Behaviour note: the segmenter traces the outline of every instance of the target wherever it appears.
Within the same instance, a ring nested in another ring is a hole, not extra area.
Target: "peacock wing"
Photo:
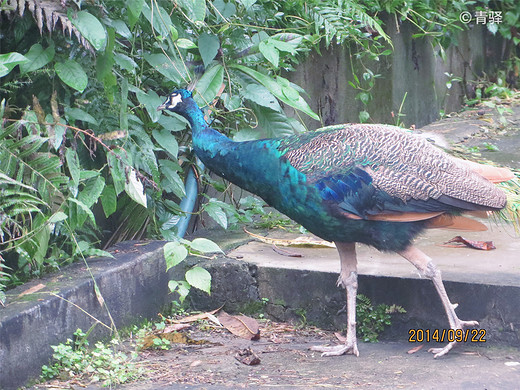
[[[289,138],[280,144],[280,150],[293,167],[306,175],[308,182],[317,188],[324,201],[335,204],[347,213],[360,218],[378,219],[388,216],[425,219],[433,215],[448,211],[482,210],[499,209],[505,205],[506,199],[504,193],[465,164],[460,163],[426,141],[394,126],[350,124],[324,128],[312,133],[307,133],[302,136]],[[424,215],[411,216],[407,213]]]

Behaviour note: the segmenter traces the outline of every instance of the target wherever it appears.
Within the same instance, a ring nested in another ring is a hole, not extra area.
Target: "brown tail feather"
[[[460,163],[461,162],[467,166],[472,170],[478,173],[485,178],[490,181],[494,183],[498,183],[503,182],[516,178],[513,172],[507,168],[496,167],[488,165],[481,164],[467,160],[457,159]]]
[[[431,219],[428,224],[426,228],[441,228],[457,230],[464,231],[483,231],[487,230],[487,226],[482,223],[473,219],[461,216],[455,216],[447,214],[443,214],[438,216]]]

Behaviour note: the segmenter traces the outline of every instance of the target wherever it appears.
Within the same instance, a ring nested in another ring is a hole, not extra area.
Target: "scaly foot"
[[[341,344],[333,346],[314,346],[310,347],[310,350],[322,352],[322,356],[340,356],[344,354],[351,354],[359,357],[359,352],[357,347],[357,343],[355,340],[353,343]]]
[[[458,342],[456,341],[450,341],[446,346],[437,348],[431,348],[427,351],[434,354],[434,358],[437,358],[442,356],[448,353]],[[460,320],[456,317],[457,326],[455,330],[460,329],[464,329],[464,327],[478,326],[480,324],[476,321],[464,321]]]

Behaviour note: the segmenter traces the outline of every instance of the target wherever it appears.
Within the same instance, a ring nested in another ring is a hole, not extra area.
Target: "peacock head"
[[[192,93],[185,89],[177,89],[170,93],[164,103],[157,108],[158,111],[164,110],[166,109],[178,113],[183,113],[187,108],[186,102],[192,98]]]

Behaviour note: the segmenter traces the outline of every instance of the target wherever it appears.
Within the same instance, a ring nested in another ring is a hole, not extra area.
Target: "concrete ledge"
[[[82,263],[67,268],[60,276],[50,276],[9,291],[7,307],[0,307],[0,389],[14,389],[39,376],[41,365],[49,363],[53,351],[49,346],[64,342],[78,327],[87,330],[96,322],[92,317],[109,325],[110,321],[106,310],[99,302],[94,291],[93,282]],[[346,322],[346,314],[336,314],[345,304],[344,290],[336,287],[337,273],[333,270],[304,270],[297,264],[280,268],[262,264],[259,253],[252,253],[252,258],[239,260],[223,256],[215,260],[201,262],[213,274],[212,296],[195,291],[189,297],[192,308],[200,310],[214,309],[222,304],[230,312],[244,311],[249,307],[261,308],[269,315],[279,320],[300,319],[303,313],[307,322],[327,328],[342,329]],[[168,280],[182,278],[185,269],[201,259],[190,258],[181,268],[166,274],[162,248],[164,242],[130,243],[119,244],[113,248],[115,259],[96,259],[88,261],[116,327],[128,326],[145,318],[154,318],[173,298],[168,293]],[[430,281],[404,277],[360,274],[359,292],[368,296],[375,303],[397,304],[406,308],[408,314],[396,317],[393,325],[383,337],[407,341],[409,328],[447,328],[447,320],[435,291]],[[453,301],[460,304],[459,314],[462,319],[479,320],[487,333],[488,343],[506,343],[512,346],[519,346],[520,312],[520,286],[446,281],[446,287]],[[214,239],[226,252],[239,246],[231,255],[237,253],[249,239],[243,232],[201,231],[199,235]],[[111,331],[98,324],[91,336],[91,342],[107,336]],[[19,296],[20,293],[39,283],[47,286],[34,294]],[[260,303],[262,298],[268,298],[268,304],[263,307]]]
[[[106,308],[108,308],[116,326],[121,327],[155,315],[170,299],[167,288],[168,278],[165,269],[161,242],[151,242],[144,244],[126,243],[113,247],[115,260],[102,258],[89,261],[93,275],[98,285],[106,305],[102,306],[96,297],[93,281],[83,264],[76,264],[68,268],[58,276],[50,276],[24,285],[8,292],[7,306],[0,309],[0,388],[5,389],[17,388],[28,380],[39,376],[42,364],[48,364],[53,352],[50,345],[55,345],[71,337],[76,328],[87,330],[96,322],[94,318],[110,326],[111,322]],[[110,330],[98,324],[92,333],[92,338],[97,340],[110,334]],[[45,288],[33,294],[19,296],[24,290],[41,283]]]

